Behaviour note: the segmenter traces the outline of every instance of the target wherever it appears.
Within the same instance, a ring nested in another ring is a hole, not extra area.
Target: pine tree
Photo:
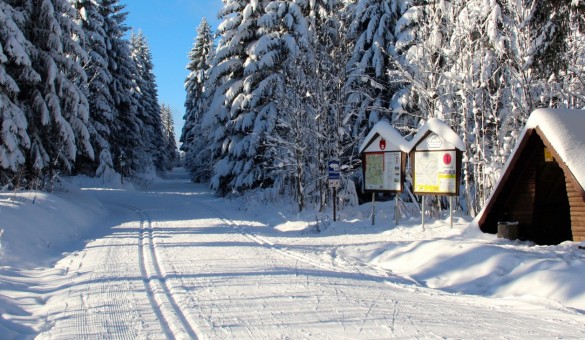
[[[499,4],[481,0],[476,1],[457,1],[452,4],[454,13],[458,13],[453,22],[453,31],[449,38],[449,44],[444,48],[446,57],[452,61],[446,74],[448,78],[450,101],[457,103],[453,107],[455,115],[449,115],[451,125],[459,131],[467,150],[463,162],[463,180],[468,212],[473,215],[479,210],[490,193],[493,180],[488,177],[502,166],[501,157],[505,149],[499,142],[498,136],[501,127],[499,123],[509,112],[507,84],[505,73],[502,72],[506,54],[505,38],[501,29],[503,22],[502,10]]]
[[[132,34],[130,39],[131,55],[135,66],[136,72],[134,77],[135,89],[134,93],[139,107],[137,113],[144,129],[143,136],[147,136],[144,140],[144,149],[147,155],[151,155],[152,161],[157,170],[164,170],[168,167],[165,163],[166,158],[163,150],[160,150],[160,146],[165,144],[165,140],[163,134],[163,128],[160,114],[161,110],[158,101],[158,96],[155,77],[153,70],[152,56],[146,39],[140,31],[136,34]]]
[[[251,54],[251,50],[259,38],[258,22],[264,11],[266,1],[257,1],[227,0],[219,15],[224,20],[219,29],[219,33],[221,37],[210,75],[210,82],[217,85],[210,111],[214,112],[212,133],[216,142],[221,141],[220,150],[212,150],[212,154],[220,154],[221,158],[215,165],[211,186],[215,190],[224,194],[233,190],[243,190],[253,187],[270,186],[265,172],[266,161],[262,141],[265,137],[261,131],[255,132],[256,127],[266,128],[263,113],[255,111],[258,104],[258,96],[252,93],[261,79],[254,68],[248,66],[256,61]]]
[[[61,172],[69,173],[73,167],[73,162],[79,153],[93,159],[94,153],[90,141],[87,125],[89,111],[87,100],[81,88],[81,84],[88,80],[81,64],[88,57],[78,42],[83,36],[82,30],[73,22],[74,15],[72,6],[64,0],[33,0],[27,16],[27,37],[31,44],[30,56],[32,64],[41,76],[41,82],[29,84],[26,91],[21,91],[20,96],[26,108],[29,133],[31,137],[31,145],[28,169],[30,175],[43,177],[44,185],[52,183],[53,176]]]
[[[351,134],[355,137],[365,129],[371,127],[383,117],[392,120],[391,107],[390,103],[393,96],[401,88],[400,79],[393,70],[394,66],[390,56],[387,51],[394,46],[395,38],[393,34],[396,23],[401,14],[401,0],[386,1],[382,0],[360,0],[351,11],[351,23],[348,30],[347,39],[354,41],[353,52],[347,66],[348,77],[346,84],[347,107],[345,108],[344,121],[353,126]]]
[[[110,144],[113,124],[116,111],[116,106],[109,87],[112,77],[108,65],[109,57],[108,38],[105,32],[105,22],[102,13],[105,13],[100,1],[92,0],[69,0],[77,11],[77,21],[84,31],[84,48],[88,54],[88,60],[84,66],[88,79],[85,89],[90,109],[88,129],[91,137],[91,142],[97,155],[94,160],[82,157],[78,158],[76,166],[78,171],[91,175],[108,178],[115,174]]]
[[[559,78],[562,79],[562,84],[556,92],[563,97],[562,102],[559,106],[563,107],[585,109],[585,3],[581,2],[578,4],[574,4],[571,9],[569,33],[567,37],[567,50],[566,59],[571,61],[566,70],[566,73],[560,75]]]
[[[344,2],[337,0],[319,0],[313,2],[309,2],[307,19],[311,36],[310,40],[311,48],[310,56],[314,59],[314,66],[309,79],[311,105],[318,114],[315,118],[315,133],[319,138],[314,153],[314,160],[315,168],[312,175],[316,183],[314,194],[317,198],[317,203],[321,212],[327,204],[329,190],[327,184],[327,166],[329,161],[333,159],[339,159],[344,166],[351,163],[352,139],[347,140],[348,132],[343,123],[343,115],[345,103],[344,83],[347,78],[345,71],[352,45],[348,46],[343,34],[346,30],[344,16]]]
[[[30,140],[27,130],[27,118],[18,99],[21,89],[18,84],[19,79],[25,78],[32,83],[40,82],[40,76],[32,67],[31,61],[27,52],[29,43],[20,28],[24,26],[22,13],[5,2],[0,2],[0,116],[2,123],[2,130],[0,134],[0,184],[4,185],[14,183],[18,181],[15,177],[24,164],[27,151],[30,147]]]
[[[211,67],[214,49],[213,34],[210,26],[204,17],[197,30],[197,36],[193,46],[188,56],[189,60],[187,68],[190,72],[185,81],[186,98],[185,103],[186,112],[184,116],[185,122],[180,139],[181,144],[181,149],[185,154],[185,165],[191,172],[195,180],[209,180],[211,173],[209,147],[212,143],[209,129],[203,125],[203,120],[204,114],[208,109],[213,91],[213,87],[208,81],[208,72]]]
[[[129,42],[123,37],[128,28],[124,23],[128,12],[124,12],[124,5],[120,5],[117,0],[102,0],[101,14],[104,19],[104,29],[107,39],[105,44],[109,47],[107,65],[112,78],[108,85],[110,93],[115,104],[114,123],[111,129],[110,140],[111,152],[114,157],[114,166],[117,172],[125,176],[132,176],[147,170],[152,163],[150,158],[145,149],[144,132],[144,126],[138,115],[139,104],[135,95],[135,86],[133,79],[137,73],[136,66],[131,57]]]
[[[160,106],[160,115],[162,123],[162,128],[164,140],[163,141],[163,147],[161,147],[161,155],[163,162],[164,166],[163,170],[167,171],[172,169],[176,165],[178,158],[178,153],[176,145],[174,127],[174,121],[172,115],[172,111],[169,105],[162,103]]]
[[[286,1],[273,1],[266,7],[266,13],[260,21],[262,35],[257,44],[256,52],[264,62],[266,71],[272,75],[269,79],[271,88],[265,97],[266,103],[265,108],[270,108],[270,114],[266,116],[271,132],[266,134],[266,151],[272,161],[268,167],[269,177],[279,191],[292,193],[300,210],[304,209],[307,184],[312,180],[311,146],[316,144],[313,121],[316,114],[307,100],[309,89],[307,73],[309,69],[310,35],[306,14],[307,10],[306,4]]]

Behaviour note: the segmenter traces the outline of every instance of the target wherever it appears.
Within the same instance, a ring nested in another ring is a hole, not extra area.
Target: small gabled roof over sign
[[[386,120],[382,120],[375,124],[364,140],[359,149],[359,153],[366,152],[379,152],[384,150],[380,150],[379,145],[380,140],[384,139],[387,145],[385,150],[390,151],[398,151],[409,152],[409,143],[401,136],[399,132],[390,125]]]
[[[461,151],[465,151],[465,146],[462,140],[446,123],[437,118],[431,118],[422,126],[410,142],[410,146],[408,152],[412,151],[415,148],[424,140],[431,135],[427,143],[435,149],[439,148],[444,150],[447,149],[457,149]]]

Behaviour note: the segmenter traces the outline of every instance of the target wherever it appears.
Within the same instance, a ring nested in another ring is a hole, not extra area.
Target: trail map
[[[456,193],[456,151],[415,151],[414,189],[415,193],[453,194]]]
[[[366,153],[365,189],[375,191],[375,190],[386,191],[402,191],[402,169],[401,154],[399,150],[395,152],[388,152]]]

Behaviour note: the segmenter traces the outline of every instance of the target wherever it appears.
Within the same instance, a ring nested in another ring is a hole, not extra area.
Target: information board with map
[[[364,177],[365,190],[370,191],[389,191],[402,192],[402,156],[400,151],[396,151],[394,152],[381,152],[365,153],[365,172]]]
[[[457,194],[456,161],[456,150],[442,150],[440,151],[417,151],[414,153],[415,157],[414,162],[414,194]]]

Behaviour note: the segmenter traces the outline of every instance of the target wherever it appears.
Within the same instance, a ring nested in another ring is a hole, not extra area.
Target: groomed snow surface
[[[146,189],[112,188],[78,177],[51,194],[33,192],[0,194],[0,221],[2,252],[0,263],[0,339],[144,338],[259,339],[290,338],[298,339],[461,338],[585,338],[585,286],[582,279],[585,268],[585,251],[572,241],[556,246],[537,246],[526,242],[508,241],[478,232],[467,217],[456,217],[453,230],[446,219],[431,220],[424,232],[417,219],[403,219],[394,227],[393,202],[377,203],[377,224],[373,227],[369,219],[371,204],[343,210],[340,222],[325,221],[317,212],[294,213],[294,204],[267,204],[261,195],[249,200],[216,198],[200,185],[190,183],[182,169],[177,169],[169,179],[154,180]]]

